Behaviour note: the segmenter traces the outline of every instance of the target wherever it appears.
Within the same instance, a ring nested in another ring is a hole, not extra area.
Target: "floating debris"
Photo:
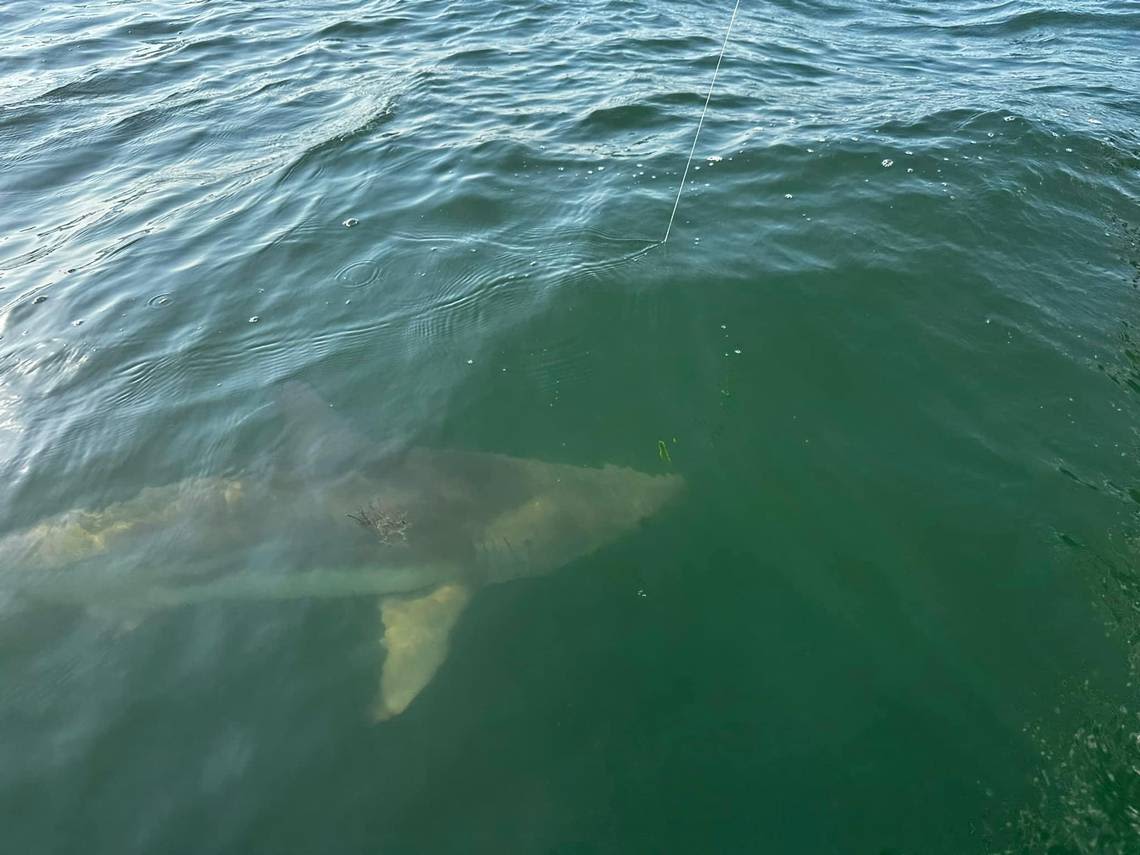
[[[402,510],[389,508],[377,501],[360,510],[357,514],[345,515],[375,535],[384,545],[391,546],[407,544],[407,533],[409,526],[406,513]]]

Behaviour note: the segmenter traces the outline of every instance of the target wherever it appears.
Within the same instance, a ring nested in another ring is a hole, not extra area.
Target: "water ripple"
[[[585,454],[657,466],[659,438],[698,475],[732,481],[734,509],[715,509],[716,525],[744,507],[751,534],[790,506],[827,506],[821,495],[849,480],[853,506],[885,481],[908,497],[883,534],[919,566],[943,525],[907,513],[943,490],[962,506],[1008,502],[1007,525],[1083,506],[1065,491],[1077,488],[1132,511],[1131,427],[1140,412],[1135,353],[1135,230],[1140,193],[1140,73],[1135,58],[1140,15],[1129,1],[1048,2],[779,0],[741,4],[668,245],[661,245],[730,12],[725,3],[329,0],[311,3],[46,4],[11,0],[0,20],[0,471],[4,527],[151,484],[267,464],[281,438],[270,404],[275,383],[300,377],[368,415],[380,436],[447,437],[469,446],[513,442],[541,457],[576,443]],[[812,517],[801,537],[847,555],[846,544]],[[1092,414],[1080,420],[1069,401],[1084,395]],[[846,513],[818,514],[842,530]],[[749,492],[771,482],[778,500]]]

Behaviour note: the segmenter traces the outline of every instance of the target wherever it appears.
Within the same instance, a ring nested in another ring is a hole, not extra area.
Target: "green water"
[[[669,243],[660,246],[732,5],[658,2],[395,2],[35,4],[14,0],[0,14],[0,533],[16,532],[70,508],[101,508],[149,488],[214,475],[247,480],[296,462],[275,394],[287,380],[308,383],[357,431],[384,446],[416,445],[684,476],[685,495],[615,541],[547,575],[479,589],[453,632],[448,660],[403,715],[375,725],[367,716],[382,659],[373,598],[199,604],[155,614],[32,602],[18,561],[0,567],[0,851],[17,853],[698,852],[847,853],[1140,852],[1140,569],[1140,96],[1140,14],[1133,2],[742,2]],[[245,568],[287,553],[253,537],[248,551],[216,558]],[[164,580],[184,556],[159,549],[134,557]],[[338,457],[333,433],[305,452]]]

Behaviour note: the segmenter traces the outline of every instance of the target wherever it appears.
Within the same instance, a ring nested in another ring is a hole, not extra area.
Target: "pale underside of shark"
[[[34,600],[153,609],[230,600],[259,600],[377,596],[384,654],[374,715],[379,721],[402,713],[431,680],[446,658],[450,634],[474,592],[485,585],[549,573],[614,541],[663,507],[684,486],[680,475],[652,475],[613,465],[591,468],[485,453],[418,448],[379,452],[331,414],[327,404],[306,388],[293,384],[282,395],[283,410],[292,425],[289,458],[271,476],[206,476],[146,489],[131,498],[93,510],[72,510],[0,540],[0,590]]]

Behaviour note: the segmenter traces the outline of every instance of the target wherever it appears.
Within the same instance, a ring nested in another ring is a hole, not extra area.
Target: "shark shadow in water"
[[[71,510],[0,540],[0,591],[31,599],[153,609],[216,601],[372,596],[378,598],[378,640],[385,650],[373,716],[379,721],[401,714],[427,685],[446,658],[449,636],[474,592],[482,586],[549,573],[618,539],[678,495],[684,483],[680,475],[652,475],[613,465],[591,468],[493,454],[420,448],[379,450],[331,413],[328,405],[306,386],[287,383],[280,396],[290,439],[283,464],[265,477],[201,477],[143,490],[132,498],[94,510]]]

